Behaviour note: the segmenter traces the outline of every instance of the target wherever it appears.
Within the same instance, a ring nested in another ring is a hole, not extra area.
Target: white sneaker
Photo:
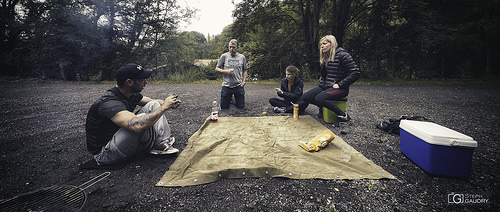
[[[169,145],[173,145],[175,141],[175,137],[170,137],[168,143]]]
[[[161,147],[157,147],[151,150],[150,153],[150,154],[159,155],[174,154],[179,152],[179,150],[168,143],[163,143],[163,144],[159,146]]]
[[[275,107],[274,109],[273,109],[275,113],[285,113],[286,112],[286,108]]]

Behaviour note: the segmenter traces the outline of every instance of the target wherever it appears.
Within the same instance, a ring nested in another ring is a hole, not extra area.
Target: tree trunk
[[[339,45],[340,46],[342,46],[348,21],[350,17],[351,6],[352,0],[332,0],[333,2],[333,22],[331,31],[332,33],[336,38]]]
[[[312,74],[319,74],[318,58],[319,30],[319,23],[321,6],[324,0],[318,0],[304,1],[300,0],[299,2],[301,11],[302,21],[302,28],[304,33],[304,37],[306,48],[306,52],[307,62],[309,65]]]

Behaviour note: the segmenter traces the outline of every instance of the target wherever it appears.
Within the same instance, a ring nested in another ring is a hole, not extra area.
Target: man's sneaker
[[[175,137],[170,137],[168,141],[168,143],[170,146],[174,144],[175,140]]]
[[[275,113],[285,113],[286,111],[286,109],[281,107],[282,108],[278,107],[274,107],[274,109],[273,109]]]
[[[350,120],[350,117],[347,112],[346,114],[345,112],[345,116],[338,116],[338,119],[336,119],[340,122],[346,122]]]
[[[179,152],[179,150],[170,145],[168,142],[164,142],[166,143],[162,143],[150,151],[150,154],[159,155],[174,154]],[[171,141],[172,140],[168,141],[171,142]]]

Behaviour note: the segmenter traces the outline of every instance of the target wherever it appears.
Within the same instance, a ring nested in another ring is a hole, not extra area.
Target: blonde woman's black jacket
[[[319,80],[319,86],[324,89],[332,87],[336,82],[340,88],[347,88],[356,81],[360,78],[360,72],[358,67],[354,61],[352,57],[347,51],[340,47],[336,51],[334,61],[328,61],[326,65],[324,63],[321,68],[321,76]]]

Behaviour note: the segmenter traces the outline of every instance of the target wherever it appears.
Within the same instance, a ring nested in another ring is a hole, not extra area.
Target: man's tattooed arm
[[[163,115],[164,110],[163,110],[160,108],[159,108],[154,111],[150,113],[137,116],[133,118],[128,121],[128,127],[137,128],[149,127],[155,124],[158,119]]]
[[[165,100],[161,102],[161,106],[151,112],[146,114],[136,115],[129,111],[124,110],[119,112],[112,117],[111,118],[112,121],[119,126],[138,133],[154,125],[166,111],[170,108],[176,108],[180,105],[181,101],[176,99],[176,96],[168,96]]]

